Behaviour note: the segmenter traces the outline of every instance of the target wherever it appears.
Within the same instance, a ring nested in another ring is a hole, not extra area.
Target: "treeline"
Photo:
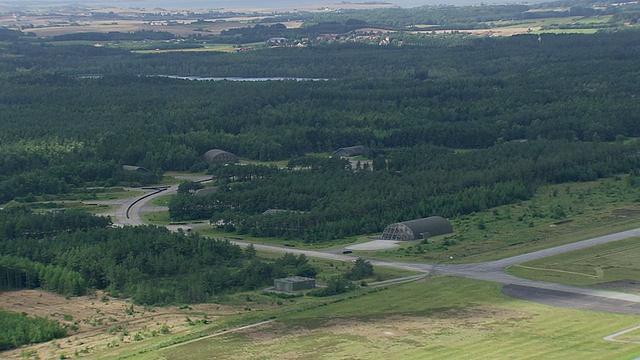
[[[374,153],[373,171],[352,169],[344,160],[313,158],[308,163],[300,159],[291,162],[288,170],[257,166],[226,166],[213,169],[212,173],[219,183],[219,192],[203,197],[194,196],[184,192],[173,198],[169,207],[172,218],[177,220],[198,219],[209,219],[223,230],[260,237],[302,238],[309,242],[317,242],[350,236],[380,232],[390,223],[436,215],[453,217],[529,198],[535,193],[535,184],[593,180],[618,173],[631,171],[640,165],[640,159],[637,155],[638,145],[560,141],[526,141],[500,144],[487,149],[459,153],[442,147],[418,146]],[[269,209],[284,210],[269,214],[262,214]]]
[[[18,314],[0,310],[0,339],[0,351],[17,348],[25,344],[39,343],[66,336],[66,330],[58,322],[38,317],[29,317],[24,313]]]
[[[91,32],[73,33],[53,36],[52,41],[132,41],[155,40],[172,40],[176,36],[169,32],[161,31],[139,30],[140,31],[128,32]]]
[[[112,186],[116,185],[143,186],[155,183],[159,180],[158,172],[150,172],[146,173],[124,170],[121,165],[112,160],[105,161],[95,157],[69,162],[69,157],[61,156],[54,161],[55,165],[48,161],[38,161],[30,162],[27,157],[19,157],[20,154],[4,148],[0,153],[0,204],[14,199],[25,202],[33,201],[33,196],[59,194],[72,192],[90,186]],[[56,164],[61,160],[68,160],[67,164]]]
[[[16,30],[12,30],[5,27],[0,27],[0,41],[14,41],[19,39],[24,34],[20,31]]]
[[[63,232],[74,232],[80,230],[85,230],[99,228],[105,228],[111,225],[111,220],[107,217],[96,217],[82,211],[73,210],[51,213],[32,213],[28,208],[19,206],[10,206],[0,212],[0,233],[4,239],[14,240],[20,238],[41,238],[45,236],[54,236]]]
[[[66,295],[79,295],[90,289],[103,289],[116,296],[131,297],[138,304],[163,304],[203,302],[223,293],[244,290],[252,290],[273,284],[273,278],[289,276],[315,276],[316,272],[303,255],[296,257],[288,253],[273,261],[266,261],[257,257],[254,247],[243,249],[226,241],[209,239],[196,235],[181,233],[172,233],[165,229],[154,227],[140,227],[110,228],[108,219],[66,212],[62,214],[33,214],[22,208],[11,207],[0,212],[0,290],[11,290],[29,288],[40,288]]]
[[[9,256],[0,256],[0,273],[2,276],[0,279],[0,291],[27,289],[33,289],[38,288],[50,291],[67,296],[79,296],[84,294],[86,290],[86,286],[85,281],[79,273],[60,266],[52,265],[45,265],[41,263],[32,261],[26,258]]]

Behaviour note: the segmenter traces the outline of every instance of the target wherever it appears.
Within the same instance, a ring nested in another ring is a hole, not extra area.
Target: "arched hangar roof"
[[[222,163],[237,163],[239,160],[236,155],[220,149],[213,149],[208,151],[204,155],[205,159],[209,162]]]
[[[386,227],[382,235],[382,239],[387,240],[413,240],[451,233],[453,232],[452,226],[448,220],[439,216],[434,216],[432,217],[418,219],[392,224]]]

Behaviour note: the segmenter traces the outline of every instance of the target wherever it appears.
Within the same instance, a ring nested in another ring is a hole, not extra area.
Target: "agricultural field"
[[[463,358],[486,359],[506,358],[531,359],[547,358],[616,359],[630,358],[640,354],[640,349],[636,343],[605,341],[603,337],[638,324],[640,317],[606,314],[549,307],[512,299],[500,294],[500,285],[464,279],[443,277],[427,279],[374,291],[352,294],[340,301],[284,316],[278,316],[272,321],[252,328],[224,333],[220,335],[135,356],[136,359],[180,359],[186,356],[192,359],[208,359],[214,354],[224,354],[223,358],[244,359],[264,358],[311,359],[348,358],[386,359],[391,358],[416,359]]]

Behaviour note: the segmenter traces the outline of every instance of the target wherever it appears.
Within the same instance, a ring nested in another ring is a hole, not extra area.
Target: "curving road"
[[[109,201],[99,202],[104,204],[119,205],[115,212],[107,213],[102,215],[113,216],[113,222],[115,226],[138,226],[147,224],[141,218],[142,213],[156,211],[164,211],[167,207],[151,206],[147,203],[154,198],[163,195],[168,195],[176,193],[179,185],[173,185],[169,186],[164,186],[137,188],[134,190],[140,190],[145,192],[145,194],[125,199],[113,200]],[[175,178],[188,180],[196,182],[205,182],[211,180],[210,176],[184,176]],[[167,227],[174,230],[172,225]]]
[[[464,264],[438,264],[410,263],[372,259],[366,259],[374,265],[423,272],[425,276],[435,273],[495,282],[504,284],[503,293],[518,298],[556,306],[629,314],[640,314],[640,295],[587,288],[519,278],[505,273],[505,269],[512,265],[554,255],[633,237],[640,237],[640,228],[608,235],[498,260],[487,262]],[[135,226],[144,224],[140,217],[141,212],[153,210],[145,204],[156,196],[177,192],[177,184],[166,188],[147,189],[147,194],[123,201],[115,214],[115,223],[119,226]],[[275,252],[284,252],[320,258],[343,261],[353,261],[355,257],[328,251],[315,251],[259,244],[252,244],[256,249]],[[192,226],[167,226],[171,230],[183,229],[188,230]],[[241,246],[248,246],[250,242],[231,241]]]

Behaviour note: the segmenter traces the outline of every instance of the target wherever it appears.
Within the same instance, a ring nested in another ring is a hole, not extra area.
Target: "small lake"
[[[326,81],[331,80],[326,78],[309,78],[287,77],[211,77],[189,76],[162,75],[161,75],[156,75],[159,77],[164,77],[174,79],[190,80],[201,81],[226,81],[249,82],[276,81]]]

